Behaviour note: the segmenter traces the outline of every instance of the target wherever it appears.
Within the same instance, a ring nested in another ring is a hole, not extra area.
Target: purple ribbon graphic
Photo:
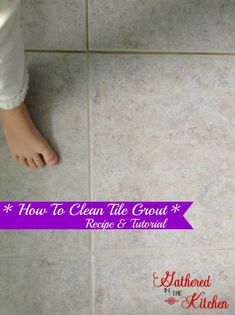
[[[151,230],[162,229],[194,229],[183,216],[193,203],[188,201],[154,202],[127,202],[123,201],[103,202],[87,202],[83,201],[69,202],[17,202],[5,201],[0,203],[0,229],[92,229],[96,230],[121,229],[139,229]]]

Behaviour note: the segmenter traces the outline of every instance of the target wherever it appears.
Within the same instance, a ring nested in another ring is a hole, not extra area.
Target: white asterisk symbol
[[[10,204],[6,205],[5,205],[3,209],[4,212],[8,213],[12,211],[13,206]]]
[[[173,206],[171,210],[172,212],[176,213],[180,211],[180,207],[182,206],[177,204]]]

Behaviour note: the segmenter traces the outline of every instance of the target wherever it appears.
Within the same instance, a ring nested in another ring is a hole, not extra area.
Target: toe
[[[33,159],[35,163],[38,168],[42,168],[46,165],[45,164],[43,160],[39,155],[35,155],[33,158]]]
[[[17,158],[18,161],[22,166],[29,167],[29,165],[26,158],[22,156],[18,156],[18,160]]]
[[[58,157],[56,153],[49,147],[45,148],[39,153],[41,153],[46,164],[51,166],[57,164],[58,160]]]
[[[33,158],[27,158],[27,161],[30,167],[36,169],[37,167],[37,166],[34,161]]]

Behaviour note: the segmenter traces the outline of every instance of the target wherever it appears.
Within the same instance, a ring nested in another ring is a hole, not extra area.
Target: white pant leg
[[[0,108],[5,109],[13,109],[20,105],[24,100],[28,87],[28,74],[26,70],[24,56],[24,48],[21,30],[20,27],[20,0],[0,0]]]

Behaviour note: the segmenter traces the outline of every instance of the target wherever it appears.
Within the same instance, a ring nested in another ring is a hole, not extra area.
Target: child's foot
[[[54,150],[50,146],[40,133],[32,121],[30,117],[26,107],[24,103],[17,108],[9,110],[0,109],[0,120],[2,124],[5,135],[12,157],[19,163],[24,166],[35,168],[43,168],[45,165],[52,166],[58,163],[58,157]]]

